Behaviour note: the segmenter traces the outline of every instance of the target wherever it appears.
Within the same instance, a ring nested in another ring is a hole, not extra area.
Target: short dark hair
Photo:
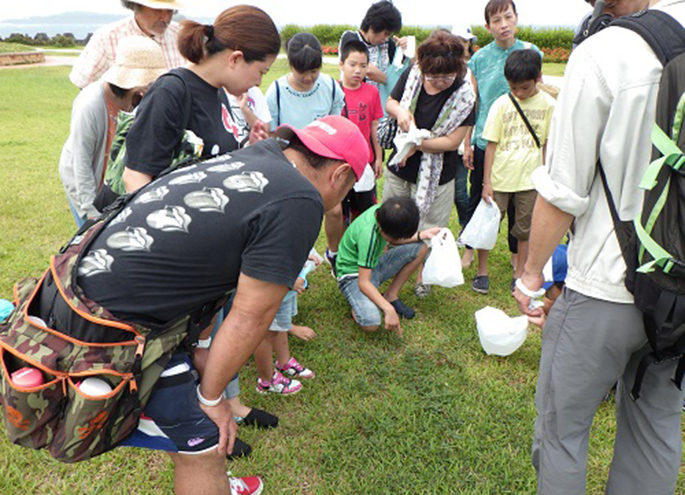
[[[318,39],[311,33],[302,32],[296,34],[287,41],[286,48],[289,65],[295,70],[300,73],[322,68],[323,59],[323,53],[321,45]]]
[[[134,11],[136,7],[137,3],[131,1],[125,0],[121,0],[121,3],[124,8]]]
[[[521,49],[511,52],[505,63],[504,72],[505,77],[509,82],[518,83],[537,79],[542,71],[542,59],[539,53],[532,49]]]
[[[382,0],[371,5],[361,23],[360,30],[366,32],[371,28],[375,32],[388,31],[392,33],[398,33],[402,28],[402,18],[401,14],[391,1],[387,0]]]
[[[448,74],[457,73],[457,80],[462,80],[466,72],[466,64],[464,61],[464,47],[456,36],[443,29],[439,29],[432,32],[430,36],[422,43],[417,47],[417,62],[421,70],[422,74]]]
[[[418,230],[420,216],[418,207],[415,202],[411,197],[398,197],[396,196],[383,201],[376,213],[376,218],[379,227],[383,233],[393,239],[410,239]]]
[[[128,89],[122,88],[111,83],[108,83],[110,88],[112,92],[116,97],[120,99],[124,98],[130,89]]]
[[[367,45],[361,41],[356,39],[348,41],[344,44],[341,51],[340,56],[341,61],[344,62],[352,52],[362,53],[366,55],[368,62],[369,56],[369,51]]]
[[[485,8],[485,16],[486,24],[489,25],[491,16],[498,13],[503,12],[507,10],[510,5],[515,15],[517,12],[516,7],[513,0],[490,0],[487,4]]]

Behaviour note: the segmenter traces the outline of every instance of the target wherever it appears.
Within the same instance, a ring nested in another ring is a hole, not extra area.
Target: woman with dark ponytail
[[[280,36],[271,18],[263,11],[255,7],[242,5],[230,8],[222,12],[211,25],[203,25],[193,21],[183,21],[178,38],[178,47],[181,54],[190,62],[187,67],[174,69],[159,79],[151,88],[142,102],[126,139],[127,153],[123,179],[128,192],[135,190],[149,182],[170,165],[175,148],[179,145],[187,128],[204,141],[202,156],[207,157],[233,151],[239,147],[229,103],[223,88],[232,94],[241,95],[251,87],[260,85],[263,75],[267,73],[280,49]],[[266,137],[268,129],[256,125],[251,137],[252,141]]]

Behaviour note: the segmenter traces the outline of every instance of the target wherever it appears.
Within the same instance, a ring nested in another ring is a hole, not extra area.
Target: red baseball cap
[[[327,158],[342,160],[349,164],[353,170],[357,179],[360,179],[368,162],[369,152],[368,144],[357,126],[349,120],[341,116],[326,116],[312,122],[302,129],[298,129],[286,124],[280,126],[274,131],[277,136],[287,140],[292,138],[294,133],[309,150],[318,155]]]

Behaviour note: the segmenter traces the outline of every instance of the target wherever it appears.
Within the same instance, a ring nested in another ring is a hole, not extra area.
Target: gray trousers
[[[639,400],[633,402],[629,395],[641,357],[651,349],[647,344],[640,311],[633,305],[606,302],[566,289],[555,303],[543,330],[541,362],[535,401],[537,417],[531,458],[538,474],[538,495],[580,495],[586,493],[586,470],[589,432],[597,408],[608,391],[617,382],[616,406],[617,428],[613,457],[606,492],[611,495],[671,495],[675,491],[682,452],[681,427],[681,411],[684,394],[676,388],[671,380],[676,366],[675,362],[649,367],[642,384]]]

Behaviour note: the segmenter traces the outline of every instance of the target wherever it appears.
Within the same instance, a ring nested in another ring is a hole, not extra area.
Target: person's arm
[[[373,64],[369,63],[368,66],[367,76],[366,77],[372,81],[376,82],[380,84],[386,84],[387,80],[387,74],[381,70]]]
[[[566,234],[574,220],[574,216],[561,210],[548,202],[539,194],[536,201],[532,220],[528,256],[525,263],[521,281],[527,289],[534,292],[540,289],[545,281],[542,272],[545,265],[552,255],[557,246]],[[515,296],[521,312],[530,316],[540,316],[542,309],[530,310],[529,306],[531,299],[516,289]]]
[[[126,191],[126,193],[130,193],[139,189],[147,184],[152,181],[153,177],[152,175],[136,171],[125,167],[122,177]]]
[[[398,101],[391,97],[388,97],[386,104],[386,110],[389,115],[397,120],[399,126],[402,131],[408,132],[412,123],[415,123],[413,114],[406,109],[402,107]]]
[[[240,110],[242,113],[246,122],[251,129],[253,127],[258,118],[249,106],[248,104],[249,96],[247,92],[245,92],[237,98]]]
[[[374,152],[375,160],[373,166],[375,178],[378,179],[381,177],[383,170],[384,153],[378,141],[377,128],[378,130],[379,120],[374,120],[371,125],[371,139]]]
[[[361,292],[366,296],[384,312],[384,323],[386,329],[397,333],[402,337],[402,331],[399,318],[395,309],[383,296],[371,281],[372,269],[359,266],[358,282]]]
[[[491,180],[491,175],[494,158],[497,146],[497,143],[493,142],[488,142],[486,149],[484,163],[483,185],[482,192],[482,198],[490,205],[494,195]]]
[[[208,400],[220,398],[228,383],[239,370],[267,334],[270,326],[283,299],[289,288],[285,286],[264,282],[241,273],[231,310],[222,324],[213,340],[199,390],[203,397]],[[231,453],[237,430],[230,406],[226,400],[222,400],[218,406],[199,405],[203,410],[220,429],[219,452]]]
[[[272,132],[276,129],[280,120],[280,110],[277,99],[277,94],[276,85],[278,84],[278,80],[272,82],[268,89],[266,93],[266,97],[268,109],[271,117],[270,128]]]
[[[451,151],[455,151],[459,147],[468,131],[469,127],[458,127],[451,133],[445,136],[424,140],[419,148],[419,151],[430,153],[442,153]]]

